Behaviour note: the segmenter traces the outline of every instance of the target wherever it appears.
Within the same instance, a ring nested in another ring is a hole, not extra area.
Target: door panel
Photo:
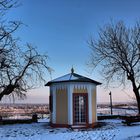
[[[74,121],[74,124],[85,124],[87,123],[88,113],[87,108],[88,110],[87,103],[87,99],[88,101],[87,96],[88,98],[87,93],[81,93],[83,94],[78,93],[74,93],[76,94],[73,94],[73,115],[74,119],[73,117]]]

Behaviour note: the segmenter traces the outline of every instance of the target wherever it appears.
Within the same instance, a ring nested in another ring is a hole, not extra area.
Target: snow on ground
[[[81,130],[76,130],[78,129],[73,130],[65,128],[51,128],[48,124],[48,122],[46,122],[43,120],[39,120],[39,123],[25,124],[4,125],[0,125],[0,140],[136,140],[134,139],[139,140],[140,138],[140,124],[135,124],[131,126],[127,126],[121,123],[122,120],[108,120],[102,121],[104,125],[98,128]]]

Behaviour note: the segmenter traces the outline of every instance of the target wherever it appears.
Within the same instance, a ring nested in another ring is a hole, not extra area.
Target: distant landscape
[[[128,102],[126,103],[114,103],[112,107],[113,111],[113,115],[136,115],[138,113],[137,110],[138,112],[137,108],[137,104],[136,103],[132,103]],[[97,107],[97,111],[98,115],[109,115],[112,113],[110,113],[111,111],[110,104],[104,103],[100,104],[98,104]]]
[[[33,114],[36,114],[34,113],[38,114],[38,117],[42,118],[46,116],[48,113],[49,115],[49,105],[47,104],[0,104],[0,116],[4,117],[2,118],[14,119],[18,119],[31,118]]]
[[[37,114],[39,118],[45,118],[49,113],[49,105],[47,104],[0,104],[0,116],[1,116],[5,119],[26,119],[31,118],[34,113],[36,113]],[[133,115],[137,114],[137,107],[135,103],[115,103],[113,106],[113,115]],[[107,103],[101,103],[97,105],[97,111],[98,115],[110,115],[110,105]]]

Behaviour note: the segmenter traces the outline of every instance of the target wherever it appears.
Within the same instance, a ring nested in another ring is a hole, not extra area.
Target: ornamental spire
[[[71,71],[72,75],[74,73],[74,69],[72,65]]]

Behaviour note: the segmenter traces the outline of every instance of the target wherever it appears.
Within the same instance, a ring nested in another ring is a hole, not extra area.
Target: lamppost
[[[111,90],[109,94],[110,96],[110,103],[111,115],[113,115],[112,106],[112,97]]]

